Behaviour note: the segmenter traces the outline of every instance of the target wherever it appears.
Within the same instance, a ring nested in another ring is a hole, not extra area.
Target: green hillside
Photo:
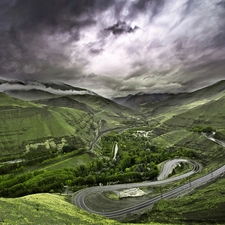
[[[20,225],[29,224],[44,224],[48,225],[53,224],[61,225],[68,224],[75,224],[82,225],[80,224],[89,225],[96,224],[102,225],[109,224],[120,224],[116,222],[93,214],[91,214],[86,212],[74,206],[65,200],[65,197],[49,194],[37,194],[33,195],[29,195],[24,197],[11,199],[0,198],[0,224],[16,224]]]
[[[111,220],[94,214],[88,213],[78,208],[70,203],[66,201],[66,197],[57,195],[49,194],[39,194],[29,195],[24,197],[18,198],[0,198],[0,222],[2,225],[15,224],[19,225],[32,224],[42,224],[51,225],[55,224],[60,225],[96,225],[117,225],[122,224],[126,225],[126,223],[120,223],[114,220]],[[160,223],[154,222],[148,222],[149,225],[160,225]]]
[[[188,111],[190,109],[194,109],[194,108],[205,104],[210,102],[211,101],[217,100],[225,96],[225,81],[221,81],[217,83],[208,87],[201,89],[191,93],[182,93],[174,95],[174,96],[162,101],[155,103],[144,104],[142,107],[143,111],[154,116],[159,115],[165,114],[169,116]]]
[[[134,111],[124,106],[118,104],[110,100],[97,95],[88,95],[86,94],[82,95],[73,95],[70,97],[80,102],[82,102],[99,111],[105,110],[110,116],[121,117],[122,115],[122,117],[128,114],[133,114],[134,112]]]
[[[182,224],[225,224],[225,188],[225,178],[220,178],[220,179],[197,190],[181,198],[166,200],[162,200],[158,202],[148,214],[143,222],[146,223],[149,221],[154,221],[163,223]]]
[[[194,108],[194,109],[188,111],[174,116],[166,122],[166,125],[170,126],[179,127],[192,127],[198,125],[208,126],[212,126],[216,128],[217,129],[224,129],[225,125],[225,97],[222,97],[217,100],[214,100],[207,103]]]
[[[100,119],[94,118],[92,114],[72,108],[39,105],[10,97],[4,94],[0,93],[0,137],[0,155],[4,156],[23,153],[40,148],[59,150],[62,149],[62,146],[68,144],[73,144],[73,140],[79,137],[87,144],[96,136],[96,132],[99,128]]]
[[[35,104],[30,102],[28,102],[15,98],[13,98],[5,94],[0,92],[0,108],[1,110],[9,108],[12,109],[16,107],[30,107],[35,106]]]

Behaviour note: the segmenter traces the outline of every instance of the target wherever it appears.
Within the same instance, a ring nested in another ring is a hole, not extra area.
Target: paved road
[[[149,182],[134,183],[126,184],[111,185],[103,186],[97,186],[84,189],[81,190],[74,195],[73,198],[72,202],[77,206],[89,212],[102,215],[107,217],[110,218],[118,218],[120,217],[147,207],[154,204],[156,202],[161,199],[161,196],[158,196],[149,200],[134,206],[117,211],[111,212],[100,212],[92,210],[85,204],[85,198],[86,194],[90,194],[92,192],[100,192],[102,191],[124,189],[137,187],[141,187],[154,186],[169,183],[183,178],[188,177],[194,173],[198,172],[201,168],[200,164],[197,164],[199,163],[193,161],[189,161],[193,166],[193,170],[185,174],[175,177],[164,180]],[[177,190],[179,191],[171,192],[173,193],[168,192],[171,197],[175,194],[179,194],[182,190],[182,192],[189,190],[186,188],[190,188],[189,184],[182,189]],[[162,197],[166,198],[168,194],[166,192]],[[173,167],[173,163],[169,164]],[[195,187],[192,184],[191,188]],[[178,159],[181,161],[184,159]],[[177,163],[177,160],[173,162]],[[173,191],[176,190],[175,188]]]
[[[215,179],[224,175],[225,173],[225,165],[210,173],[195,180],[176,188],[161,195],[157,196],[139,204],[126,208],[117,211],[107,212],[100,212],[92,210],[88,208],[84,200],[87,193],[96,192],[109,190],[113,190],[138,187],[144,187],[158,185],[167,183],[175,181],[183,178],[188,177],[192,174],[197,172],[202,168],[199,164],[193,161],[188,161],[193,164],[193,169],[191,172],[172,178],[167,179],[165,180],[161,180],[153,182],[147,182],[127,184],[123,184],[108,186],[99,186],[83,189],[73,196],[73,203],[77,206],[89,212],[101,215],[112,219],[116,219],[129,214],[134,213],[138,211],[149,207],[153,205],[158,201],[163,198],[169,198],[177,196],[183,193],[187,193],[189,191]],[[205,137],[212,141],[216,142],[224,147],[224,142],[219,141],[211,137],[205,136]],[[166,169],[167,172],[170,169]],[[169,164],[172,165],[174,164]]]
[[[131,207],[127,208],[117,211],[104,213],[105,212],[96,212],[99,214],[105,216],[109,218],[115,219],[128,214],[133,213],[141,209],[147,208],[148,207],[152,205],[158,201],[163,198],[169,198],[177,196],[181,194],[189,191],[206,183],[223,175],[225,171],[225,166],[223,166],[209,174],[206,175],[191,182],[181,186],[163,194],[162,196],[158,196],[144,202]]]
[[[170,160],[165,163],[163,167],[163,170],[162,170],[160,175],[157,178],[157,180],[161,180],[165,179],[172,173],[174,168],[178,166],[180,166],[178,165],[182,162],[189,163],[189,160],[183,159],[173,159],[175,160]]]

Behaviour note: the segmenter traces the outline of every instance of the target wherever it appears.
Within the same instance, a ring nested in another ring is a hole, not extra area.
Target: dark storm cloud
[[[117,23],[112,26],[109,27],[104,30],[108,31],[111,31],[114,35],[118,35],[127,33],[131,33],[140,28],[138,26],[134,26],[134,28],[133,28],[126,23],[127,22],[122,21],[118,21]]]
[[[124,93],[142,91],[164,91],[175,92],[191,90],[224,78],[225,46],[225,1],[217,0],[128,0],[0,0],[0,76],[19,79],[56,80],[68,81],[75,85],[84,87],[107,94],[119,92]]]
[[[164,5],[165,1],[166,0],[137,0],[139,1],[134,1],[131,7],[129,16],[132,17],[136,17],[134,16],[139,14],[137,13],[144,12],[145,12],[149,14],[151,20],[161,11]]]
[[[72,0],[74,1],[68,0],[17,0],[15,4],[11,10],[14,14],[20,18],[19,25],[20,27],[30,29],[36,28],[40,25],[41,26],[45,26],[56,27],[61,26],[65,29],[70,29],[74,27],[78,27],[87,26],[95,22],[90,18],[93,14],[106,9],[111,5],[112,5],[113,1],[107,1],[101,0],[97,1],[93,0]],[[84,13],[89,14],[89,17],[84,20],[75,20]]]
[[[217,5],[222,7],[225,8],[225,1],[221,1],[217,3]]]

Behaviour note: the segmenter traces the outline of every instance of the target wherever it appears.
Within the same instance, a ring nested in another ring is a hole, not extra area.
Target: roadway
[[[72,200],[73,204],[89,212],[101,215],[110,218],[115,219],[140,210],[148,207],[152,205],[162,198],[166,198],[175,196],[187,191],[195,187],[196,185],[194,180],[191,184],[189,183],[187,184],[163,194],[163,196],[158,196],[146,201],[131,207],[122,209],[122,210],[110,212],[105,212],[95,211],[89,208],[85,203],[85,197],[87,194],[105,191],[109,191],[121,189],[126,189],[138,187],[142,187],[155,186],[173,182],[189,176],[200,171],[201,167],[199,163],[192,161],[187,161],[193,165],[193,170],[187,173],[174,177],[163,180],[136,183],[122,184],[113,185],[99,186],[92,187],[83,189],[74,194]],[[188,162],[184,159],[177,159],[169,161],[165,164],[168,169],[162,171],[163,177],[167,173],[169,169],[168,165],[174,168],[174,163],[183,162],[183,161]]]
[[[224,175],[225,171],[225,165],[219,168],[214,171],[212,171],[206,175],[196,179],[162,194],[158,196],[152,198],[136,205],[119,210],[118,211],[106,212],[95,211],[89,208],[85,203],[85,198],[86,194],[93,192],[105,191],[109,190],[111,191],[121,189],[125,189],[137,187],[145,187],[159,185],[169,183],[189,176],[200,171],[202,166],[196,162],[192,161],[187,161],[193,165],[193,170],[189,172],[176,177],[165,179],[167,180],[161,180],[150,182],[133,183],[129,184],[123,184],[103,186],[97,186],[83,189],[74,194],[72,201],[75,205],[89,212],[97,214],[113,219],[117,219],[126,215],[131,214],[150,207],[154,205],[158,201],[165,198],[166,199],[178,196],[184,193],[186,193],[194,189],[207,183]],[[166,168],[163,169],[160,175],[163,175],[159,178],[161,179],[165,178],[168,174],[172,166],[179,161],[183,161],[183,159],[173,161],[173,160],[167,162],[164,166],[167,164]],[[208,139],[217,143],[224,147],[224,142],[215,139],[206,135],[203,135]]]
[[[162,170],[160,175],[157,178],[157,180],[161,180],[165,179],[172,173],[174,168],[175,168],[177,165],[178,167],[181,162],[190,163],[192,163],[188,161],[190,160],[182,159],[172,159],[174,160],[170,160],[165,163]]]

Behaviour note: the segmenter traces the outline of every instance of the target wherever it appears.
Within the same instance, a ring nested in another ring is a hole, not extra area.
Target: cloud
[[[87,90],[82,90],[78,91],[74,90],[62,90],[46,86],[43,82],[43,84],[39,82],[30,81],[25,84],[19,81],[15,83],[11,82],[8,83],[8,82],[0,84],[0,92],[5,92],[7,93],[9,91],[20,91],[39,90],[45,91],[53,94],[62,95],[75,95],[92,94],[96,94],[92,92]],[[59,84],[60,86],[60,83]]]
[[[131,33],[140,28],[138,26],[134,26],[133,28],[130,26],[125,23],[127,22],[122,21],[118,21],[117,23],[112,26],[109,27],[104,30],[109,31],[111,31],[114,35],[118,35],[127,33]]]
[[[1,0],[0,5],[0,76],[7,78],[38,80],[60,80],[98,92],[104,95],[121,95],[131,92],[147,91],[172,92],[189,91],[222,79],[224,75],[225,43],[225,12],[224,1],[218,0],[207,0],[203,1],[197,0],[106,0],[47,0]]]

